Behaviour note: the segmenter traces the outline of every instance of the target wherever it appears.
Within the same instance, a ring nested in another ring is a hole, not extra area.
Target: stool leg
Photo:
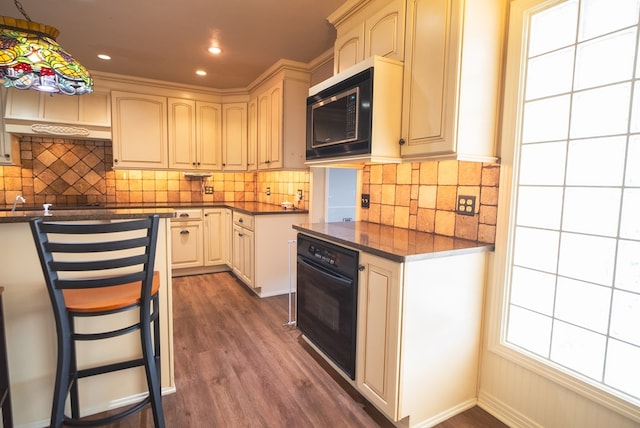
[[[159,320],[157,317],[153,322],[153,334],[154,340],[152,345],[151,326],[150,319],[144,320],[141,326],[141,333],[143,356],[148,388],[149,392],[154,422],[156,428],[164,428],[165,426],[161,397],[160,372],[160,353]],[[153,313],[158,314],[158,302],[157,297],[153,301]]]
[[[75,333],[75,323],[73,315],[69,314],[69,323],[71,332],[70,355],[70,360],[69,364],[70,370],[69,376],[70,380],[70,396],[71,412],[72,418],[80,418],[79,390],[78,381],[76,346],[74,337]]]
[[[71,341],[71,330],[69,324],[69,320],[64,317],[57,317],[56,321],[58,326],[57,343],[58,350],[56,374],[51,417],[50,428],[58,428],[62,426],[64,419],[64,411],[66,399],[70,381]]]

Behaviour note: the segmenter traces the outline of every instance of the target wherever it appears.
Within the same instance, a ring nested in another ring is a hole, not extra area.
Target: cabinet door
[[[269,111],[270,121],[269,143],[266,151],[267,157],[264,163],[268,168],[283,168],[283,82],[281,81],[269,90],[269,99],[270,107]]]
[[[254,276],[254,232],[234,224],[233,229],[233,271],[245,284],[251,287],[255,287]]]
[[[446,100],[452,96],[446,84],[450,79],[448,73],[456,71],[448,69],[447,52],[452,48],[451,31],[456,30],[449,25],[454,1],[450,0],[410,0],[408,4],[407,23],[407,41],[405,63],[403,119],[403,137],[406,143],[400,148],[403,156],[423,153],[439,149],[432,146],[439,146],[442,150],[451,140],[446,124],[448,113],[447,109],[456,107],[453,98],[448,105]]]
[[[403,0],[394,0],[366,19],[365,24],[365,36],[364,43],[365,49],[364,58],[376,55],[398,60],[404,60],[404,51],[405,13]]]
[[[223,105],[223,144],[223,161],[222,166],[225,171],[246,171],[248,158],[247,151],[247,103],[232,103]]]
[[[171,243],[172,259],[172,268],[177,269],[203,266],[203,238],[202,221],[171,221],[171,231],[172,239]]]
[[[167,99],[159,96],[112,91],[112,121],[114,166],[147,169],[168,167],[167,134]]]
[[[192,169],[197,168],[196,139],[195,114],[195,102],[192,100],[169,98],[168,101],[168,125],[169,135],[168,139],[169,149],[169,167],[177,169]]]
[[[233,255],[233,232],[232,211],[229,209],[224,209],[224,243],[225,247],[224,252],[224,261],[227,266],[232,267],[234,262],[232,261]]]
[[[199,169],[216,170],[222,169],[222,110],[220,104],[208,102],[196,101],[196,130],[197,152],[197,166]]]
[[[268,169],[269,148],[271,135],[271,120],[270,107],[271,109],[270,93],[267,91],[259,95],[258,100],[258,146],[257,151],[258,169]]]
[[[364,58],[364,25],[360,24],[338,36],[334,44],[334,74],[339,73],[363,60]]]
[[[402,117],[402,138],[406,141],[400,151],[404,158],[455,158],[464,160],[492,162],[496,160],[496,128],[500,86],[506,0],[483,0],[462,2],[451,0],[410,0],[407,4],[404,87]]]
[[[225,264],[226,260],[226,245],[225,212],[228,210],[222,209],[208,209],[204,211],[204,265],[208,266]]]
[[[247,171],[255,171],[257,168],[258,135],[258,101],[256,98],[252,98],[248,104],[248,119],[247,152]]]
[[[364,268],[359,277],[358,316],[358,343],[356,383],[360,392],[393,420],[398,420],[399,355],[400,343],[401,288],[402,284],[400,275],[401,264],[360,252],[360,263]]]

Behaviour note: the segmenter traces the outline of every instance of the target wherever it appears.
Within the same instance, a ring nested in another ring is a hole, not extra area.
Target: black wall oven
[[[358,284],[358,252],[302,234],[297,235],[297,326],[306,337],[323,352],[352,379],[355,379],[357,306]]]

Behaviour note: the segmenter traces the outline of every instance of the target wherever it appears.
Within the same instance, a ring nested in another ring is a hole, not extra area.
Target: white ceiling
[[[56,27],[60,32],[57,41],[89,70],[115,73],[220,89],[244,88],[280,58],[308,63],[333,45],[336,31],[326,18],[347,0],[19,0],[31,20]],[[24,19],[12,0],[1,0],[0,15]],[[223,52],[217,56],[208,53],[207,49],[216,37]],[[97,53],[107,53],[113,58],[110,62],[97,59]],[[207,76],[201,77],[195,74],[196,69],[207,70]]]

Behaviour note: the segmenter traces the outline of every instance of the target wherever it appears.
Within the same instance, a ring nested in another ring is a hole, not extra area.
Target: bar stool
[[[160,359],[159,304],[158,300],[159,274],[153,271],[159,220],[157,215],[149,218],[89,224],[46,222],[41,218],[33,219],[30,224],[53,309],[57,333],[58,357],[50,426],[57,428],[63,424],[75,426],[94,426],[112,423],[138,412],[150,403],[156,428],[165,427],[161,400]],[[141,366],[145,369],[148,393],[141,401],[110,416],[92,420],[80,419],[78,379]],[[77,370],[76,342],[102,340],[140,331],[142,357]],[[76,318],[103,316],[127,311],[139,312],[133,324],[115,329],[107,327],[104,331],[76,332]],[[65,404],[69,396],[71,416],[65,415]]]

